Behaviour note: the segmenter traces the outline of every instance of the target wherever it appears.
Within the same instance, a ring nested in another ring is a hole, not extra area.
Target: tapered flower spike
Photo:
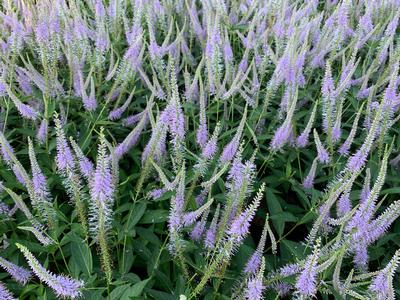
[[[185,176],[186,170],[184,164],[180,171],[180,173],[176,176],[179,176],[179,182],[177,187],[175,196],[171,200],[171,206],[169,220],[169,229],[172,236],[175,232],[179,232],[182,227],[182,220],[185,203]]]
[[[208,215],[209,215],[209,209],[207,209],[202,215],[201,220],[197,222],[196,223],[190,234],[191,239],[195,241],[200,241],[203,236]]]
[[[285,122],[275,131],[274,136],[271,142],[271,149],[276,150],[278,150],[282,148],[288,141],[293,131],[292,130],[292,126],[291,122]]]
[[[13,172],[18,182],[24,186],[28,185],[27,184],[26,177],[25,179],[21,172],[21,171],[16,164],[13,164],[11,169],[12,169]]]
[[[315,119],[317,108],[317,104],[315,104],[312,111],[311,115],[303,132],[297,137],[296,141],[296,145],[301,148],[305,147],[308,144],[309,136],[310,133]]]
[[[218,221],[219,217],[220,209],[220,204],[218,203],[217,207],[214,213],[214,215],[210,224],[210,225],[205,234],[204,243],[205,247],[210,250],[210,249],[214,249],[216,240],[217,228]]]
[[[217,141],[221,128],[220,123],[218,122],[211,137],[207,142],[204,147],[202,151],[202,156],[208,160],[212,159],[212,158],[216,153],[218,149]]]
[[[261,262],[263,258],[263,253],[267,236],[268,230],[267,231],[268,225],[268,220],[266,220],[265,223],[261,237],[258,245],[255,251],[249,259],[246,264],[244,269],[244,273],[251,274],[255,274],[259,269],[261,265]]]
[[[360,195],[360,203],[364,203],[368,198],[371,191],[370,189],[371,173],[369,167],[366,171],[366,175],[364,181],[364,182]]]
[[[316,173],[317,166],[318,162],[318,158],[315,158],[313,161],[312,165],[308,174],[304,180],[303,183],[303,187],[307,189],[311,189],[313,186]]]
[[[147,104],[147,106],[143,113],[140,114],[140,118],[139,122],[136,126],[130,133],[121,143],[117,145],[114,152],[117,159],[119,159],[124,155],[129,152],[130,149],[134,147],[139,140],[141,134],[147,125],[149,121],[149,114],[153,106],[153,102],[154,96],[152,95],[149,100]]]
[[[6,287],[1,281],[0,283],[0,299],[5,300],[17,300]]]
[[[278,150],[282,148],[286,143],[293,141],[293,135],[292,120],[294,112],[296,107],[298,96],[298,89],[293,87],[287,87],[287,99],[283,105],[288,107],[287,114],[285,119],[281,126],[276,130],[270,146],[272,150]]]
[[[107,283],[111,283],[112,274],[111,259],[109,251],[107,238],[113,216],[112,207],[113,209],[115,186],[115,179],[113,178],[112,167],[112,155],[107,154],[107,143],[102,127],[99,136],[99,142],[96,167],[90,182],[90,207],[89,228],[92,234],[99,245],[101,254],[101,261],[106,277]]]
[[[393,278],[400,261],[400,250],[397,250],[390,262],[389,262],[385,268],[381,270],[371,283],[368,289],[374,293],[377,300],[395,300],[395,292],[393,286]]]
[[[293,276],[291,275],[297,274],[301,272],[301,268],[299,264],[289,264],[284,266],[279,269],[279,274],[284,277]]]
[[[39,143],[41,144],[45,143],[46,139],[47,139],[48,125],[48,121],[45,119],[43,119],[40,124],[39,128],[37,130],[36,138]]]
[[[36,221],[35,220],[31,220],[33,226],[19,226],[18,228],[22,230],[25,230],[31,232],[42,245],[47,246],[52,245],[55,243],[47,234],[43,232],[43,226]]]
[[[234,137],[233,138],[224,148],[220,158],[221,163],[223,163],[230,162],[234,157],[239,147],[242,134],[246,120],[247,116],[247,107],[246,105],[241,121]]]
[[[204,216],[204,214],[208,213],[208,211],[210,207],[213,202],[213,200],[212,198],[196,210],[194,211],[184,213],[183,218],[183,225],[185,226],[189,226],[193,224],[200,216]]]
[[[79,146],[71,136],[70,138],[70,142],[73,149],[75,153],[77,160],[79,164],[79,169],[82,175],[88,180],[92,177],[94,169],[93,163],[86,157]]]
[[[122,115],[126,110],[130,104],[133,98],[135,90],[133,90],[126,101],[124,103],[122,106],[115,109],[109,113],[108,118],[113,121],[120,119]]]
[[[325,164],[329,162],[330,159],[328,151],[325,149],[321,142],[318,134],[315,128],[314,131],[314,139],[316,146],[318,155],[317,157],[320,162]]]
[[[122,120],[122,124],[126,127],[132,126],[133,125],[139,122],[142,118],[143,114],[147,113],[147,111],[142,111],[142,112],[132,115],[131,115],[126,118]]]
[[[264,277],[265,263],[265,258],[263,257],[260,262],[260,266],[257,270],[257,274],[253,277],[247,281],[247,285],[246,289],[244,293],[244,296],[246,300],[259,300],[264,299],[262,295],[265,288],[265,286],[263,282]]]
[[[11,99],[21,115],[23,117],[27,119],[36,120],[38,116],[38,112],[28,105],[23,103],[17,98],[8,85],[3,82],[4,85],[8,95]]]
[[[378,125],[382,117],[382,108],[383,104],[381,104],[377,110],[374,118],[370,128],[364,142],[356,153],[353,154],[349,159],[347,163],[347,169],[353,172],[357,172],[365,165],[367,158],[377,134]]]
[[[263,183],[253,201],[244,212],[241,213],[238,217],[234,219],[229,228],[227,232],[228,238],[230,240],[236,245],[239,245],[241,242],[249,232],[250,224],[260,203],[263,193],[265,189],[265,184]]]
[[[361,113],[364,105],[362,104],[355,117],[353,123],[352,127],[348,136],[344,143],[341,145],[338,151],[341,155],[348,155],[350,147],[353,142],[357,129],[358,124]]]
[[[2,139],[1,138],[1,143],[0,147],[2,158],[6,163],[10,165],[12,161],[11,156],[12,155],[14,154],[14,151],[12,147],[8,141],[4,136],[5,135],[1,135]]]
[[[97,106],[97,102],[95,96],[95,86],[94,81],[92,76],[90,79],[90,84],[91,88],[90,93],[88,96],[85,89],[85,84],[82,76],[80,76],[81,83],[80,81],[82,99],[84,108],[88,111],[92,111],[96,110]]]
[[[332,126],[332,118],[334,114],[333,107],[334,109],[333,105],[336,99],[336,95],[334,84],[332,77],[331,67],[329,62],[326,63],[325,75],[323,80],[321,89],[322,95],[322,102],[323,124],[323,128],[326,133],[330,129],[327,127]]]
[[[90,190],[92,215],[90,222],[92,232],[96,237],[100,234],[100,230],[104,230],[101,234],[105,234],[109,227],[112,216],[112,207],[114,199],[114,193],[115,187],[111,172],[111,160],[110,155],[107,154],[107,143],[102,129],[99,138],[99,142],[96,168],[90,183]]]
[[[320,242],[318,239],[313,249],[313,253],[307,257],[303,269],[297,279],[296,284],[296,292],[302,296],[309,297],[314,297],[317,291],[316,283],[317,285],[317,269],[318,261],[320,254]]]
[[[331,66],[329,62],[326,63],[325,74],[322,83],[321,91],[324,98],[329,98],[333,95],[334,89],[334,84],[332,76]]]
[[[375,209],[377,199],[382,188],[384,183],[387,171],[387,162],[389,154],[389,151],[387,151],[384,156],[381,162],[381,166],[379,172],[372,189],[368,194],[368,196],[364,202],[362,202],[358,209],[351,219],[348,224],[347,231],[355,227],[361,234],[365,231],[365,227],[372,217]]]
[[[46,270],[26,247],[18,243],[15,244],[23,254],[32,270],[38,278],[52,288],[58,297],[63,297],[73,299],[79,298],[82,294],[81,290],[83,286],[83,282],[65,276],[52,274],[52,273]]]
[[[198,144],[199,144],[201,148],[204,148],[207,142],[208,138],[208,131],[207,126],[206,111],[205,96],[204,94],[202,81],[200,79],[200,94],[199,103],[200,107],[199,120],[199,126],[197,130],[196,136],[196,140]]]
[[[354,252],[355,254],[354,260],[358,268],[362,269],[366,269],[368,261],[368,256],[367,247],[372,241],[371,235],[372,231],[369,227],[369,224],[376,208],[376,202],[384,182],[387,169],[387,162],[390,151],[386,150],[384,157],[382,161],[378,176],[374,185],[365,202],[361,203],[344,228],[351,242],[350,247],[350,251]]]
[[[392,203],[378,218],[374,220],[369,224],[369,228],[368,233],[369,231],[368,242],[373,243],[386,233],[387,231],[400,215],[400,200],[399,200]]]
[[[342,132],[341,129],[341,121],[342,115],[343,101],[340,101],[339,107],[336,115],[336,119],[331,132],[332,138],[332,142],[335,143],[339,142],[341,137]]]
[[[44,175],[38,164],[31,139],[28,138],[29,157],[31,165],[32,173],[32,181],[33,195],[32,204],[37,210],[40,214],[41,219],[53,223],[54,221],[55,213],[53,209],[51,196],[48,190],[46,177]]]
[[[54,121],[56,126],[57,144],[57,154],[56,159],[58,170],[61,172],[66,172],[68,168],[69,169],[72,170],[75,166],[75,164],[71,149],[70,148],[63,129],[63,125],[62,125],[57,113],[55,113],[54,117]]]
[[[171,85],[172,93],[171,98],[167,106],[160,116],[160,121],[167,125],[174,139],[174,144],[176,147],[178,143],[184,139],[185,135],[185,122],[183,112],[179,98],[178,88],[176,80],[175,70],[173,66],[171,66]]]
[[[0,266],[4,269],[11,275],[13,279],[23,285],[27,285],[25,284],[31,279],[32,273],[24,268],[16,265],[12,263],[1,257],[0,258]],[[2,299],[1,296],[0,299]]]
[[[346,215],[351,209],[350,192],[350,188],[349,190],[345,191],[340,197],[337,203],[337,213],[338,217],[342,217]]]

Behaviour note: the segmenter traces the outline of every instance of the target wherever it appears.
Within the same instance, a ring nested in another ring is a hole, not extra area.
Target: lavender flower
[[[111,208],[113,201],[113,197],[115,186],[111,171],[111,157],[106,152],[106,141],[103,133],[100,134],[100,143],[98,149],[97,164],[90,183],[90,194],[92,201],[91,205],[92,213],[93,214],[91,224],[93,233],[98,234],[102,226],[104,226],[104,230],[109,227],[109,223],[111,218]],[[100,223],[104,222],[104,224]]]
[[[146,126],[148,122],[149,118],[148,117],[148,113],[144,113],[146,114],[143,114],[140,121],[137,125],[125,139],[119,144],[117,146],[115,150],[115,154],[118,159],[119,159],[131,149],[137,143],[142,132]]]
[[[342,194],[337,203],[337,215],[340,217],[345,216],[351,209],[351,204],[349,192],[346,192]]]
[[[292,126],[290,122],[286,123],[285,121],[275,132],[274,136],[271,142],[271,149],[276,150],[280,149],[282,146],[286,144],[289,138],[292,133]]]
[[[266,259],[262,258],[260,265],[257,269],[257,274],[253,275],[250,279],[248,279],[246,288],[244,294],[244,298],[248,300],[259,300],[263,299],[262,295],[265,288],[263,281],[264,277],[265,264],[265,260]]]
[[[29,153],[29,157],[31,165],[32,173],[32,181],[33,195],[32,204],[40,213],[42,219],[47,221],[51,221],[54,216],[54,211],[53,211],[50,193],[48,191],[46,178],[43,173],[37,161],[32,142],[30,138],[28,138]]]
[[[207,209],[202,215],[202,217],[200,221],[196,222],[196,223],[193,229],[190,234],[190,237],[195,241],[200,241],[204,233],[207,219],[209,213],[209,209],[207,207]]]
[[[368,289],[375,294],[377,300],[382,300],[386,299],[395,300],[395,293],[393,287],[393,277],[396,270],[398,266],[400,258],[400,250],[397,250],[395,254],[391,260],[384,269],[382,269],[374,279]]]
[[[111,120],[116,120],[120,119],[122,115],[128,107],[132,100],[134,95],[135,90],[133,91],[132,91],[128,98],[121,107],[117,108],[110,112],[108,118]]]
[[[93,173],[93,169],[94,169],[92,161],[89,160],[83,153],[81,149],[72,137],[70,137],[70,142],[77,158],[79,164],[79,168],[82,174],[86,179],[90,179]]]
[[[32,120],[36,120],[38,116],[38,112],[28,105],[23,103],[13,94],[9,88],[7,88],[8,94],[13,101],[14,104],[18,110],[22,117]]]
[[[47,137],[48,125],[48,121],[45,119],[43,119],[40,124],[39,128],[38,128],[36,137],[39,143],[42,144],[46,141]]]
[[[258,245],[255,251],[252,255],[247,262],[245,266],[244,272],[248,274],[254,274],[259,270],[261,263],[262,259],[262,256],[264,249],[267,235],[268,221],[267,219]]]
[[[217,229],[217,225],[219,216],[220,208],[220,204],[218,204],[211,222],[210,225],[205,234],[204,243],[205,247],[208,249],[214,249],[216,240]]]
[[[179,175],[179,183],[175,195],[171,201],[171,206],[169,218],[168,223],[169,230],[172,237],[174,238],[174,235],[179,232],[183,224],[182,223],[183,213],[185,198],[185,168],[183,165]],[[171,241],[174,242],[176,241]]]
[[[281,276],[286,277],[294,275],[298,273],[300,273],[301,269],[299,265],[297,264],[288,264],[281,268],[280,267],[279,273]]]
[[[248,281],[247,286],[247,288],[245,294],[245,299],[248,300],[261,300],[262,298],[262,294],[265,287],[263,284],[262,279],[261,279],[257,277]]]
[[[316,286],[317,282],[316,275],[317,277],[317,265],[320,253],[319,241],[315,246],[312,254],[308,256],[306,260],[302,271],[297,279],[296,284],[297,293],[303,296],[311,297],[315,296],[317,290]]]
[[[207,127],[206,123],[201,123],[203,124],[200,124],[198,129],[197,132],[197,143],[202,147],[204,147],[206,145],[208,138],[208,134]]]
[[[1,201],[0,202],[0,215],[7,216],[11,215],[11,211],[12,212],[8,205]],[[2,190],[1,183],[0,181],[0,191]]]
[[[311,129],[315,119],[317,105],[314,105],[311,115],[303,132],[297,137],[296,141],[296,145],[301,148],[305,147],[307,144],[309,139],[309,135],[311,131]]]
[[[313,187],[316,171],[318,160],[318,158],[315,158],[313,161],[312,165],[308,174],[304,180],[303,183],[304,188],[309,189],[310,189]]]
[[[229,238],[234,244],[238,245],[244,238],[248,234],[249,230],[250,224],[255,214],[256,210],[260,203],[265,186],[263,183],[252,204],[243,212],[239,216],[234,219],[229,228],[227,232]]]
[[[73,299],[79,298],[82,294],[80,290],[83,286],[83,282],[70,278],[65,276],[52,274],[43,267],[26,247],[22,245],[17,243],[16,245],[20,250],[23,254],[32,270],[40,280],[45,282],[48,286],[52,288],[58,297],[67,297]]]
[[[163,188],[159,189],[155,189],[150,192],[149,193],[149,197],[150,197],[154,200],[161,198],[167,190],[166,188]]]
[[[217,139],[220,131],[220,123],[217,123],[217,124],[214,131],[212,136],[211,137],[203,147],[202,156],[207,159],[211,159],[216,153],[218,149],[217,143]]]
[[[147,113],[147,111],[143,111],[139,113],[129,116],[122,121],[123,125],[127,127],[130,126],[131,126],[139,122],[142,118],[143,114]]]
[[[174,96],[170,103],[167,106],[160,116],[160,121],[168,126],[169,130],[173,136],[176,144],[178,140],[184,140],[185,131],[184,126],[185,126],[184,117],[179,101],[177,94],[177,92],[174,92]]]
[[[74,159],[63,130],[62,125],[59,118],[57,114],[55,114],[55,118],[54,119],[56,127],[57,141],[56,147],[57,149],[57,153],[56,160],[59,171],[64,172],[68,169],[73,169],[75,165]]]
[[[317,157],[320,162],[325,164],[329,162],[330,159],[328,151],[324,148],[319,138],[319,136],[316,130],[314,128],[314,138],[317,149],[318,155]]]
[[[95,96],[95,89],[93,77],[91,77],[91,90],[89,95],[87,95],[85,88],[85,84],[84,84],[82,76],[80,76],[80,83],[82,99],[84,107],[87,111],[94,111],[97,107],[97,102]]]
[[[246,107],[243,116],[235,135],[231,141],[225,146],[221,155],[220,160],[223,163],[230,162],[234,157],[239,147],[240,141],[247,115],[247,105]]]
[[[22,174],[20,170],[16,164],[13,164],[12,166],[12,170],[15,176],[19,183],[23,185],[24,186],[26,186],[27,183],[26,180]]]
[[[0,282],[0,299],[7,300],[16,300],[16,299],[7,288],[6,288],[4,284]]]
[[[8,272],[13,278],[15,280],[21,284],[24,285],[29,281],[32,275],[31,272],[22,267],[20,267],[12,263],[1,257],[0,258],[0,266]]]

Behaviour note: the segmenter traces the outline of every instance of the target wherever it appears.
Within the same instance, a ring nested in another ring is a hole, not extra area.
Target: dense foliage
[[[399,279],[396,272],[400,257],[400,211],[398,166],[400,162],[399,120],[400,116],[399,68],[400,50],[399,20],[400,2],[392,1],[183,0],[3,0],[0,4],[0,281],[0,299],[54,299],[58,298],[107,299],[309,299],[394,299],[400,292]]]

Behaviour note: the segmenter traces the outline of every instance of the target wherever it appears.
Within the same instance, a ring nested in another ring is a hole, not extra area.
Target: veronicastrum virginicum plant
[[[186,0],[47,0],[43,1],[5,0],[0,5],[0,194],[1,233],[0,266],[4,271],[0,285],[0,299],[51,299],[55,298],[112,299],[273,299],[281,298],[394,299],[399,294],[397,269],[399,260],[398,150],[400,146],[398,123],[400,117],[399,68],[400,48],[398,31],[400,12],[399,1],[255,1],[233,0],[204,1]]]

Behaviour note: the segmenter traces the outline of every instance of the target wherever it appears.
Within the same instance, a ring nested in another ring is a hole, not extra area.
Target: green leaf
[[[159,210],[151,210],[147,211],[145,215],[143,216],[139,222],[141,224],[148,224],[165,222],[167,220],[169,213],[167,210],[163,210],[161,209]]]
[[[130,300],[131,297],[136,297],[141,295],[143,290],[151,278],[148,278],[148,279],[141,281],[128,288],[122,295],[121,300]]]
[[[135,204],[133,208],[132,209],[133,211],[128,219],[128,223],[126,225],[127,231],[130,232],[134,229],[134,227],[142,217],[144,214],[146,210],[147,204],[142,202],[141,203]]]
[[[76,264],[80,269],[82,272],[89,276],[92,272],[93,270],[92,255],[90,250],[87,244],[80,237],[73,233],[70,235],[71,241],[70,245],[71,253],[71,258]]]
[[[120,300],[122,296],[125,292],[130,286],[129,284],[124,284],[126,285],[119,286],[112,291],[110,295],[110,299],[113,300]]]
[[[266,192],[266,199],[268,207],[274,228],[275,228],[279,236],[281,237],[284,231],[285,221],[281,219],[273,219],[274,216],[283,212],[282,208],[279,202],[279,201],[271,189],[267,189]]]
[[[296,217],[291,213],[289,212],[285,212],[283,211],[281,212],[270,216],[270,219],[274,221],[274,220],[286,222],[297,222],[298,218]]]

